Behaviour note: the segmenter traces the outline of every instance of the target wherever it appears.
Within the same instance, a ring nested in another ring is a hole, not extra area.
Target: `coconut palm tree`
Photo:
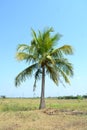
[[[34,75],[35,80],[34,85],[34,91],[36,87],[36,83],[38,79],[41,79],[42,81],[41,92],[40,105],[39,107],[40,109],[45,108],[45,78],[47,73],[49,76],[53,81],[56,85],[58,85],[60,81],[63,84],[62,80],[64,79],[65,82],[69,84],[70,84],[70,82],[69,77],[73,76],[73,67],[71,63],[69,62],[67,58],[65,58],[65,55],[69,55],[73,54],[73,51],[72,46],[68,45],[64,45],[60,47],[57,47],[58,42],[61,36],[60,34],[51,35],[52,31],[53,33],[53,28],[46,28],[42,33],[39,29],[38,34],[32,29],[32,37],[33,37],[31,42],[29,45],[25,44],[19,44],[17,48],[17,51],[16,56],[17,60],[21,61],[25,60],[29,65],[28,67],[18,74],[16,78],[15,79],[15,85],[17,86],[21,84],[22,82],[26,80],[26,78],[31,77],[31,75]]]

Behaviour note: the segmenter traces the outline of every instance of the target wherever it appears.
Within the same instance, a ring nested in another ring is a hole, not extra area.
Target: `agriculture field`
[[[87,130],[87,101],[86,99],[80,100],[74,100],[76,99],[70,100],[72,99],[66,100],[62,99],[62,100],[57,99],[53,98],[55,99],[46,99],[46,109],[42,110],[38,110],[39,106],[39,99],[0,99],[0,130]]]

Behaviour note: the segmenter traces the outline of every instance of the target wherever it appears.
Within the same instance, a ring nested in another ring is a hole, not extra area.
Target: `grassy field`
[[[0,99],[0,130],[87,130],[87,101],[86,99],[80,100],[74,100],[76,99],[70,100],[72,99],[66,100],[62,99],[62,100],[57,99],[53,98],[55,99],[46,99],[46,109],[42,110],[39,110],[39,99]]]

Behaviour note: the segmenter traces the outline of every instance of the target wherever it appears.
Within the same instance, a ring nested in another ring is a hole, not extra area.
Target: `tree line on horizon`
[[[44,98],[49,99],[56,99],[54,98],[59,99],[87,99],[87,95],[80,95],[74,96],[70,95],[72,96],[63,96],[53,97],[49,96]],[[37,99],[41,97],[36,96],[38,97],[6,97],[5,95],[1,95],[0,98],[4,98],[2,99],[9,98],[17,98],[30,99]]]

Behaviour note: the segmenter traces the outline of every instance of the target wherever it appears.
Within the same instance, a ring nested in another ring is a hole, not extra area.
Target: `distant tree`
[[[17,60],[21,61],[25,60],[29,65],[28,67],[18,74],[16,78],[15,79],[15,85],[17,86],[21,84],[21,82],[25,81],[27,79],[25,78],[31,77],[32,74],[34,74],[35,79],[34,86],[34,90],[36,87],[36,83],[38,79],[42,79],[41,93],[40,104],[39,109],[45,108],[45,77],[47,73],[49,76],[53,81],[57,86],[59,82],[59,81],[63,83],[61,79],[61,78],[65,80],[65,82],[70,84],[69,77],[72,76],[73,76],[73,67],[71,63],[63,56],[65,55],[69,55],[73,54],[73,51],[72,46],[68,45],[64,45],[60,47],[56,48],[56,45],[59,44],[58,42],[61,36],[60,34],[51,35],[51,32],[53,32],[53,28],[46,28],[42,33],[39,29],[38,34],[32,29],[32,35],[33,37],[31,42],[29,45],[25,44],[19,44],[17,48],[17,51],[16,56]]]
[[[6,98],[6,96],[2,95],[1,98]]]

